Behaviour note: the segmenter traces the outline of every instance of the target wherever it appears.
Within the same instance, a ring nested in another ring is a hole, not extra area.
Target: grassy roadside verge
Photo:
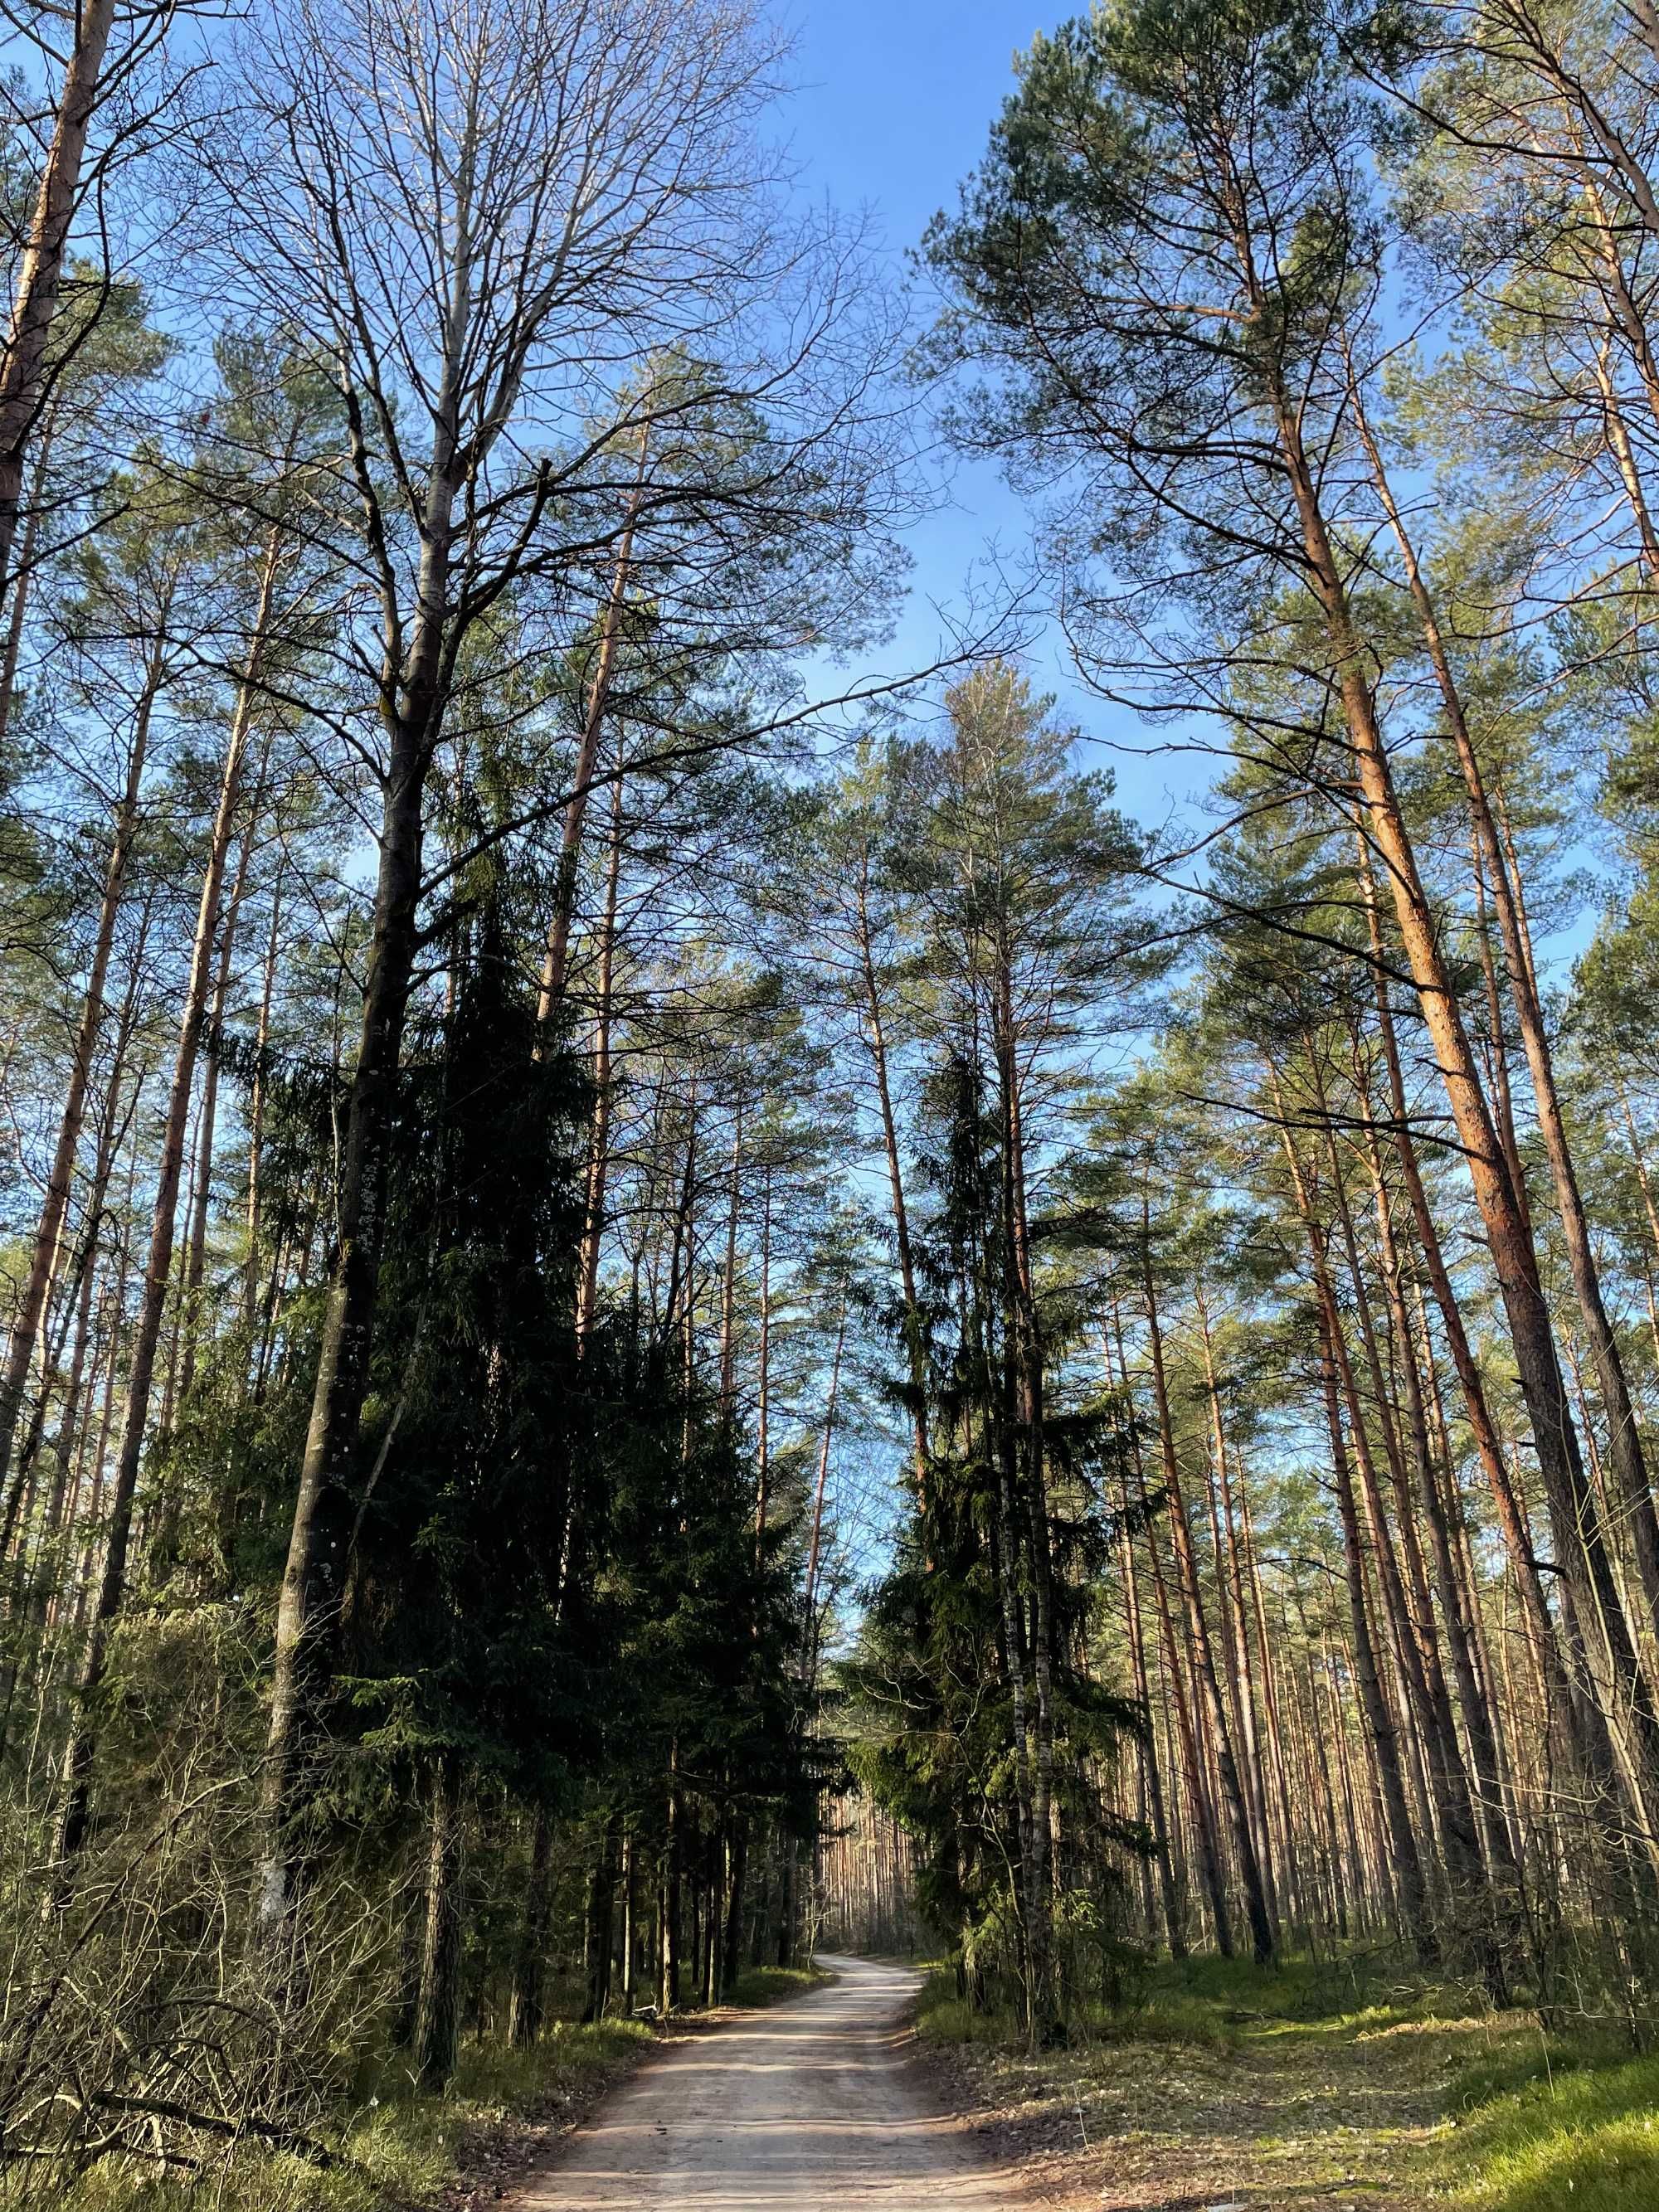
[[[817,1967],[789,1968],[766,1966],[751,1967],[740,1975],[725,1998],[723,2008],[750,2009],[760,2008],[825,1984],[836,1978],[830,1972]],[[719,2016],[691,2014],[690,2019]]]
[[[1533,2063],[1519,2078],[1472,2079],[1465,2087],[1466,2106],[1450,2166],[1462,2176],[1462,2201],[1491,2212],[1638,2212],[1638,2208],[1659,2207],[1659,2057],[1616,2058],[1611,2054],[1555,2050],[1547,2068],[1538,2058],[1535,2038]]]
[[[316,2130],[339,2154],[337,2164],[324,2172],[300,2158],[245,2148],[229,2162],[209,2160],[197,2176],[175,2179],[112,2160],[95,2168],[58,2200],[64,2212],[477,2212],[510,2191],[659,2044],[714,2027],[739,2013],[772,2005],[834,1978],[824,1971],[766,1966],[745,1972],[716,2011],[677,2013],[665,2026],[647,2020],[611,2019],[593,2025],[556,2021],[533,2050],[520,2051],[493,2039],[475,2039],[464,2045],[455,2074],[441,2093],[418,2093],[389,2064],[367,2083],[356,2107]]]
[[[1462,1994],[1391,1972],[1383,1962],[1352,1958],[1330,1962],[1290,1961],[1271,1976],[1216,1960],[1153,1969],[1138,2003],[1085,2022],[1073,2048],[1028,2058],[1006,2018],[969,2012],[946,1972],[932,1973],[916,2006],[921,2058],[998,2155],[1030,2165],[1057,2198],[1103,2212],[1152,2212],[1219,2203],[1306,2212],[1412,2212],[1428,2203],[1486,2212],[1625,2212],[1659,2204],[1659,2058],[1640,2058],[1594,2039],[1546,2041],[1530,2014],[1480,2015]]]

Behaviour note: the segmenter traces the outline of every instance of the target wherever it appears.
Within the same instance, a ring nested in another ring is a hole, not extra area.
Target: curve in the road
[[[929,2106],[904,2058],[902,2015],[920,1982],[915,1973],[852,1958],[821,1957],[835,1982],[730,2025],[696,2034],[668,2050],[607,2100],[599,2114],[514,2201],[521,2212],[617,2212],[623,2207],[694,2212],[833,2212],[843,2206],[890,2212],[978,2212],[1018,2201],[1007,2174],[991,2168],[954,2122]]]

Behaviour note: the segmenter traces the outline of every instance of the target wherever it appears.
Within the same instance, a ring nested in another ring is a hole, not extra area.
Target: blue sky
[[[1051,29],[1087,0],[1059,0],[1048,9],[1024,0],[794,0],[785,14],[797,31],[793,76],[797,88],[781,117],[805,190],[848,210],[866,210],[875,217],[898,276],[933,212],[953,203],[958,185],[981,159],[990,126],[1012,83],[1012,58],[1038,29]],[[933,604],[960,605],[966,579],[992,546],[1016,567],[1030,542],[1030,517],[992,467],[975,465],[950,471],[950,505],[916,525],[908,539],[915,563],[910,605],[883,666],[927,665],[942,635]],[[1050,634],[1028,656],[1033,680],[1060,695],[1063,710],[1087,732],[1114,741],[1096,757],[1116,774],[1121,804],[1146,821],[1160,821],[1204,779],[1204,763],[1193,756],[1125,753],[1123,746],[1153,742],[1125,712],[1086,696],[1071,678],[1059,640]]]

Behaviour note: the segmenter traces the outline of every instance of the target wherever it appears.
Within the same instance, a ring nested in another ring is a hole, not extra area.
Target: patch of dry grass
[[[1476,2012],[1464,1994],[1389,1974],[1382,1961],[1352,1959],[1316,1966],[1296,1960],[1268,1973],[1215,1960],[1156,1969],[1139,2003],[1083,2023],[1070,2049],[1029,2057],[1006,2016],[969,2014],[948,1975],[933,1976],[918,2007],[918,2039],[945,2090],[1001,2155],[1025,2161],[1048,2201],[1101,2212],[1190,2212],[1234,2202],[1261,2212],[1410,2212],[1433,2203],[1493,2212],[1629,2212],[1659,2201],[1659,2063],[1591,2051],[1547,2050],[1533,2015]]]

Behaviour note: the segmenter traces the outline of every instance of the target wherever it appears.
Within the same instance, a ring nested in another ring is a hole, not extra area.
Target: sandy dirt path
[[[520,2212],[617,2212],[617,2207],[672,2208],[680,2212],[832,2212],[843,2206],[890,2212],[975,2212],[1021,2201],[1008,2173],[991,2166],[958,2124],[933,2108],[903,2056],[902,2011],[920,1984],[915,1974],[850,1958],[820,1957],[836,1981],[728,2026],[692,2035],[645,2066],[514,2200]]]

